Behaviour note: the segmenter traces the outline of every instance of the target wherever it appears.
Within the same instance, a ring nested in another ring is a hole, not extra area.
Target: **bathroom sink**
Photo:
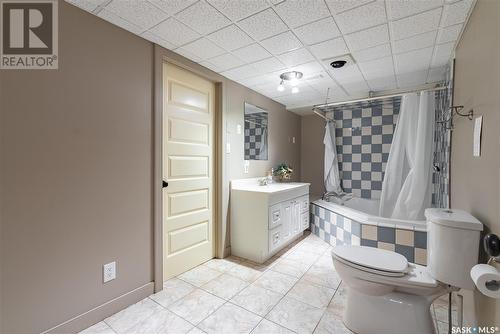
[[[236,190],[267,193],[275,193],[292,190],[296,188],[307,187],[311,184],[308,183],[295,182],[283,183],[273,183],[266,185],[260,185],[255,182],[245,182],[242,180],[234,180],[232,183],[232,189]]]

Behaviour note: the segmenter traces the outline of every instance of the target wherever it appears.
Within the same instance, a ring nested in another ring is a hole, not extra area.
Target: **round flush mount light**
[[[335,69],[337,69],[343,67],[347,62],[344,60],[336,60],[332,62],[331,61],[330,66],[333,67]]]
[[[277,88],[277,90],[281,92],[285,90],[285,82],[289,82],[292,87],[292,93],[296,93],[299,91],[297,87],[299,80],[303,77],[303,73],[302,72],[294,71],[288,71],[290,72],[285,72],[280,75],[281,82]]]

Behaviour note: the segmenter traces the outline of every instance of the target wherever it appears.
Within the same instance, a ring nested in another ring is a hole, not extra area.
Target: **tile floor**
[[[330,255],[331,247],[320,239],[313,235],[305,235],[264,264],[257,264],[234,257],[223,259],[214,259],[203,264],[164,283],[164,290],[145,299],[129,307],[80,333],[83,334],[139,334],[170,333],[174,334],[189,333],[218,333],[222,334],[245,333],[262,334],[283,333],[330,333],[343,334],[352,333],[343,324],[341,320],[346,290],[335,270]],[[447,302],[445,296],[433,303],[431,311],[439,334],[447,334]],[[457,321],[455,306],[453,321]]]

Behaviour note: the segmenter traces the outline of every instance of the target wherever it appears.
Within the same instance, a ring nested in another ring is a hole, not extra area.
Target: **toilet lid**
[[[406,272],[408,265],[408,261],[403,255],[390,251],[378,248],[361,246],[335,246],[332,251],[333,255],[348,262],[361,266],[387,272],[396,273],[402,273]]]

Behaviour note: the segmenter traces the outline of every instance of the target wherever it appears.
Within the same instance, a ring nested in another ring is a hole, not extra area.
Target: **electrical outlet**
[[[112,263],[104,264],[103,267],[103,282],[105,283],[115,279],[116,277],[116,262],[110,262]]]

